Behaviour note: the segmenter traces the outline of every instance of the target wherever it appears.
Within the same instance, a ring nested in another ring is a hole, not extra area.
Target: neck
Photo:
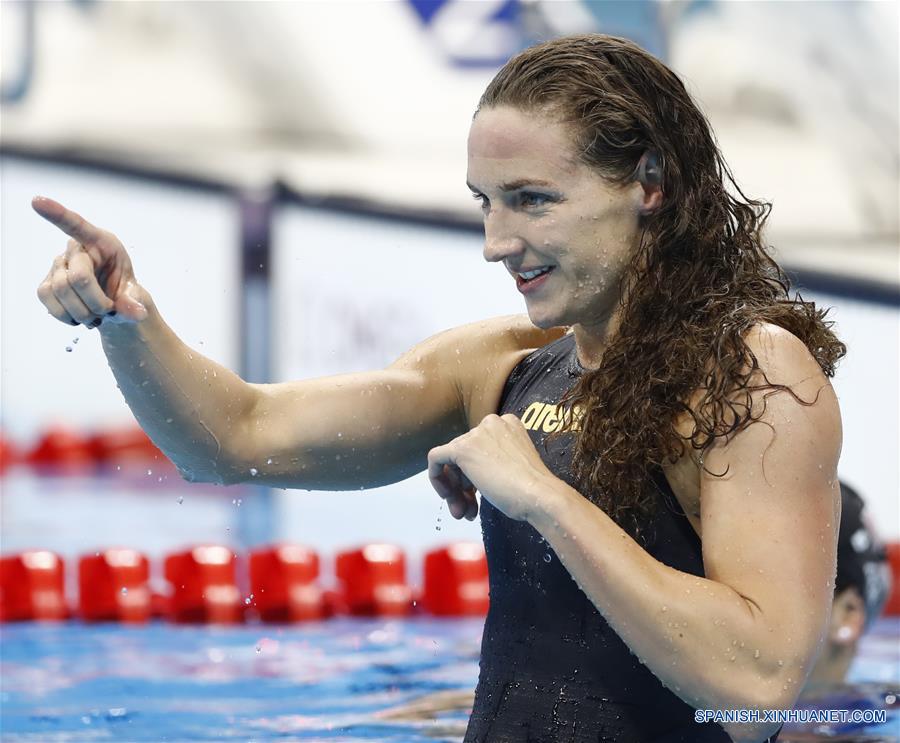
[[[584,369],[596,369],[601,363],[604,352],[618,330],[621,320],[621,309],[617,304],[615,310],[594,322],[588,323],[580,323],[573,326],[573,333],[575,337],[578,361]]]

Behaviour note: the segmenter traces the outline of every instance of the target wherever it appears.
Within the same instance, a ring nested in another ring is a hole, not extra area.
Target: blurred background
[[[0,130],[0,184],[2,188],[2,414],[5,460],[0,506],[3,551],[44,546],[68,556],[120,543],[156,554],[206,540],[242,548],[279,539],[296,540],[326,551],[379,539],[401,545],[414,557],[438,542],[480,538],[479,525],[452,521],[423,474],[377,492],[327,493],[188,485],[162,460],[107,453],[102,477],[88,456],[69,460],[64,474],[44,475],[20,459],[62,440],[75,449],[133,424],[94,334],[49,319],[34,292],[66,238],[31,212],[29,198],[38,193],[57,199],[124,240],[140,282],[150,290],[168,323],[193,348],[257,381],[276,381],[382,367],[429,334],[479,318],[525,311],[503,270],[481,259],[480,213],[464,186],[466,134],[479,95],[496,70],[511,54],[537,40],[573,32],[598,31],[631,37],[675,68],[704,108],[743,192],[775,204],[767,237],[804,296],[827,308],[849,350],[834,381],[843,412],[845,442],[839,475],[863,494],[878,532],[887,540],[900,539],[900,261],[898,241],[898,5],[893,2],[653,2],[396,0],[392,2],[4,2],[0,3],[2,39],[2,126]]]

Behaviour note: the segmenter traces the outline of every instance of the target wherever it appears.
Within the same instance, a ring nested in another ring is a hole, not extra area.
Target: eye
[[[480,202],[480,205],[483,210],[487,210],[490,205],[488,198],[483,194],[473,192],[472,196],[475,200]]]
[[[528,191],[524,191],[519,193],[519,202],[522,207],[529,208],[537,208],[542,207],[553,201],[552,197],[546,194]]]

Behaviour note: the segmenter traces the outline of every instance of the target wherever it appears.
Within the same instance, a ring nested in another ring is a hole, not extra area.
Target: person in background
[[[841,481],[842,516],[839,533],[835,590],[830,623],[825,645],[807,681],[806,691],[842,684],[857,652],[859,641],[878,617],[887,599],[891,583],[891,574],[886,552],[866,517],[864,501],[854,489]]]

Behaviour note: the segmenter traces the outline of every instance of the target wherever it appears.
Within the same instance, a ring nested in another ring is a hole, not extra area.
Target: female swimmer
[[[774,741],[777,721],[704,722],[699,710],[788,709],[794,703],[826,634],[833,587],[840,497],[836,475],[842,433],[837,399],[828,379],[844,349],[813,304],[789,296],[786,277],[767,252],[760,235],[769,206],[746,199],[733,182],[704,118],[674,73],[627,39],[587,34],[528,48],[504,66],[483,94],[468,137],[468,184],[484,209],[485,259],[502,264],[524,297],[528,317],[498,318],[450,330],[423,341],[384,370],[281,384],[250,384],[184,345],[164,322],[119,240],[50,199],[35,198],[34,208],[71,238],[37,293],[57,320],[98,328],[111,369],[140,424],[188,480],[235,483],[251,479],[275,486],[341,490],[385,485],[427,468],[432,484],[456,518],[475,518],[480,508],[490,573],[491,603],[483,638],[480,677],[465,741]]]

